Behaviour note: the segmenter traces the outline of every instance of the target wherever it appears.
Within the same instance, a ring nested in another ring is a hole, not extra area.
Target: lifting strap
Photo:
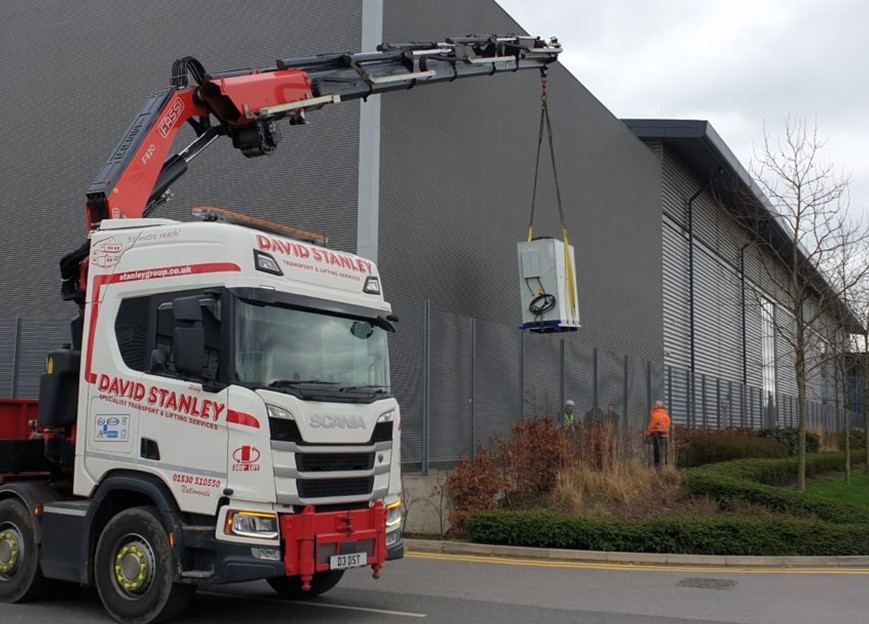
[[[548,69],[545,65],[540,71],[541,77],[541,110],[537,146],[528,237],[530,243],[533,239],[533,223],[540,164],[540,156],[545,127],[547,134],[549,150],[555,186],[558,211],[563,238],[565,262],[566,266],[565,281],[570,303],[571,312],[576,316],[576,283],[573,271],[574,262],[570,253],[569,238],[564,217],[563,206],[558,179],[554,148],[553,135],[548,106]]]

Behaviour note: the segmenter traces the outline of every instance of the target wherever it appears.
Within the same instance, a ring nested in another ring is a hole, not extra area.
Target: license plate
[[[366,551],[361,553],[343,554],[330,557],[330,569],[335,570],[342,569],[346,569],[365,566],[367,563],[367,555]]]

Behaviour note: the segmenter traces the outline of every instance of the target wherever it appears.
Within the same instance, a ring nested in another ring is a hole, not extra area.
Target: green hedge
[[[741,460],[695,468],[686,472],[690,475],[701,472],[731,477],[769,485],[789,485],[797,480],[798,460],[797,456],[780,459],[751,459]],[[819,474],[844,471],[845,465],[845,453],[821,453],[806,455],[806,477],[810,478]],[[854,450],[851,454],[852,465],[862,463],[865,454],[864,450]]]
[[[790,455],[788,445],[772,440],[743,436],[715,434],[706,436],[702,435],[695,437],[679,459],[679,465],[686,467],[699,467],[707,464],[747,458],[785,458]]]
[[[592,519],[542,512],[502,511],[484,511],[473,514],[466,523],[466,531],[473,542],[535,547],[611,551],[687,554],[788,556],[840,556],[869,554],[869,532],[866,525],[833,524],[816,520],[770,518],[746,519],[731,518],[714,520],[690,518],[676,518],[639,521],[623,521]]]
[[[739,500],[759,505],[774,511],[803,515],[812,515],[823,520],[839,524],[858,523],[869,523],[869,516],[863,508],[849,503],[833,500],[778,487],[792,483],[797,477],[797,458],[767,460],[751,459],[710,465],[687,470],[685,482],[691,494],[706,496],[725,503]],[[806,475],[810,477],[821,473],[844,470],[845,458],[843,453],[825,453],[806,456]],[[854,452],[851,461],[857,463],[862,461],[864,452]]]

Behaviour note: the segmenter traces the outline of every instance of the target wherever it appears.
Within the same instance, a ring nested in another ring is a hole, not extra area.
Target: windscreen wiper
[[[355,386],[342,386],[340,389],[341,392],[353,391],[362,390],[371,390],[375,394],[386,394],[387,390],[381,385],[357,385]]]

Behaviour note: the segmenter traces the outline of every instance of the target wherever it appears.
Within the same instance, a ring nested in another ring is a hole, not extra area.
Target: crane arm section
[[[305,123],[307,112],[332,104],[378,94],[463,78],[545,67],[556,60],[562,49],[556,40],[545,41],[533,37],[493,36],[446,39],[445,43],[424,42],[380,45],[375,53],[333,54],[277,60],[274,66],[207,74],[201,64],[190,56],[178,60],[173,67],[172,87],[149,98],[87,193],[87,217],[89,230],[95,229],[103,218],[142,218],[165,199],[169,186],[186,172],[189,162],[219,136],[230,136],[234,147],[250,158],[269,154],[276,148],[281,136],[277,122],[288,118],[290,125]],[[197,138],[180,152],[170,154],[178,133],[185,124],[192,125]]]

